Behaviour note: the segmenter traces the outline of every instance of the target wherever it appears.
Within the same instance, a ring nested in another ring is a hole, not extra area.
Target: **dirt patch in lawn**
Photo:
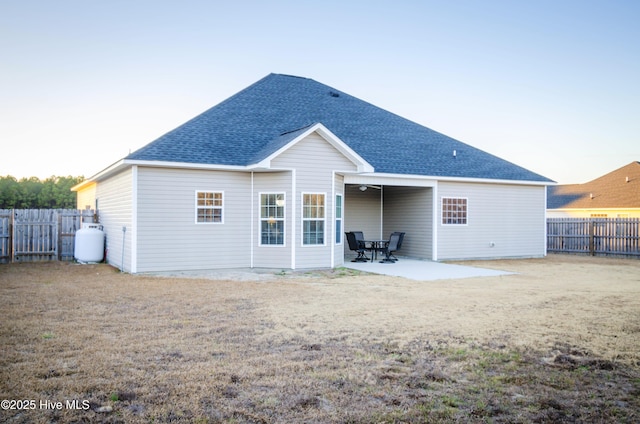
[[[507,276],[421,282],[379,275],[357,275],[348,270],[289,273],[278,270],[251,281],[125,275],[106,265],[81,265],[62,263],[0,265],[0,299],[3,315],[0,325],[0,399],[11,400],[0,411],[0,422],[227,422],[250,423],[291,422],[379,423],[384,422],[638,422],[640,416],[640,261],[555,255],[542,259],[463,263],[515,272]]]

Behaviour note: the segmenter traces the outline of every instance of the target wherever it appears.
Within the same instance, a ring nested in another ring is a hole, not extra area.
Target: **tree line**
[[[76,193],[70,191],[70,188],[84,180],[84,177],[60,176],[52,176],[42,181],[38,177],[23,178],[19,180],[12,176],[0,177],[0,209],[76,209]]]

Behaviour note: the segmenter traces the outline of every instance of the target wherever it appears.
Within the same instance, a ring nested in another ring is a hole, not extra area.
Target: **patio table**
[[[372,254],[371,263],[375,260],[377,260],[377,252],[383,248],[390,241],[388,240],[364,240],[365,244],[369,243],[371,247]]]

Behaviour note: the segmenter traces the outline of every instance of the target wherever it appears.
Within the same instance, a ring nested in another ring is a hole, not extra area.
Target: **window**
[[[442,197],[442,225],[467,225],[467,198],[446,198]]]
[[[303,245],[324,245],[325,198],[325,194],[303,194],[303,235]]]
[[[285,232],[284,225],[285,197],[284,193],[268,193],[264,194],[260,194],[260,245],[284,245],[284,236]]]
[[[335,206],[336,209],[335,214],[335,244],[342,244],[342,195],[336,195]]]
[[[196,223],[223,223],[223,192],[201,191],[196,191]]]

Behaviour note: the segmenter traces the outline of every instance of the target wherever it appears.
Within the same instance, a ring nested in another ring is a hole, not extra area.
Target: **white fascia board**
[[[238,171],[249,171],[249,168],[245,166],[205,164],[180,162],[132,160],[122,159],[75,186],[70,189],[76,191],[80,190],[90,183],[96,182],[127,168],[135,165],[145,167],[173,168],[199,170],[215,170]]]
[[[205,164],[201,163],[178,162],[164,161],[157,161],[125,160],[125,163],[129,165],[136,165],[146,167],[176,168],[184,169],[207,170],[216,170],[239,171],[249,171],[248,166],[238,165]]]
[[[365,160],[345,143],[341,140],[321,123],[316,123],[310,127],[294,139],[261,161],[251,166],[251,168],[270,168],[271,161],[278,156],[295,145],[306,137],[315,132],[318,134],[352,162],[356,165],[358,172],[374,172],[374,168]]]
[[[366,178],[367,183],[374,183],[374,177],[385,178],[397,178],[400,180],[425,180],[443,182],[460,182],[473,183],[496,184],[529,185],[547,186],[552,185],[557,185],[557,182],[548,182],[521,180],[509,180],[493,179],[473,178],[453,177],[431,176],[408,174],[373,173],[372,173],[363,173],[359,174],[355,174],[345,175],[345,183],[356,184],[360,182],[360,180]]]
[[[371,184],[376,185],[380,184],[385,185],[412,186],[433,187],[437,184],[437,180],[426,177],[411,175],[406,175],[382,173],[378,174],[374,173],[357,174],[353,173],[344,173],[344,184]]]
[[[477,178],[470,178],[448,177],[430,177],[442,182],[465,182],[474,183],[497,184],[524,185],[548,186],[552,185],[556,185],[557,183],[552,181],[548,182],[540,181],[518,180],[489,179]]]
[[[88,178],[82,182],[72,187],[70,191],[78,191],[82,189],[92,183],[94,183],[125,168],[130,165],[125,165],[124,161],[126,160],[122,159],[118,161],[99,172]]]

